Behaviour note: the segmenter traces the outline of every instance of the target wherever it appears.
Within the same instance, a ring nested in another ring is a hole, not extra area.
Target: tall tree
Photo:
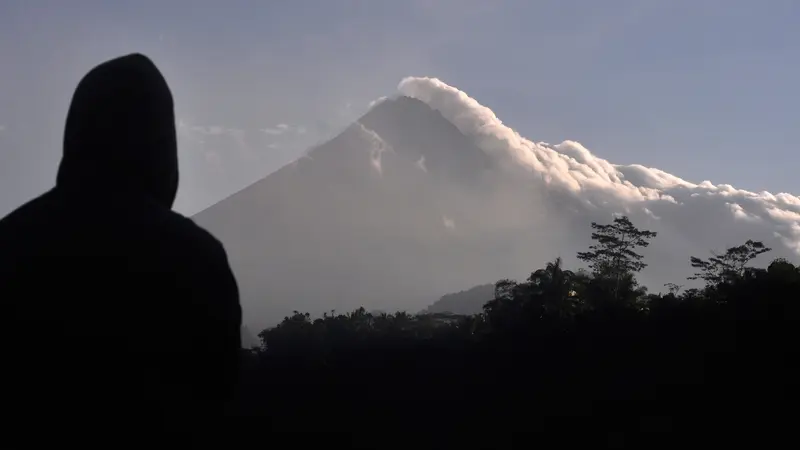
[[[679,285],[675,283],[665,283],[664,286],[668,289],[668,293],[672,295],[677,296],[680,292],[680,291],[683,287],[683,285]]]
[[[755,258],[764,253],[771,251],[771,248],[765,246],[762,242],[758,241],[749,240],[744,244],[739,246],[728,248],[724,254],[720,254],[712,253],[712,257],[707,259],[703,259],[693,256],[690,257],[691,266],[699,270],[692,276],[688,277],[690,280],[701,279],[705,281],[708,286],[715,285],[742,277],[748,268],[748,264]]]
[[[620,285],[625,277],[640,271],[648,265],[643,262],[643,256],[635,251],[639,248],[648,247],[650,239],[656,237],[657,233],[647,230],[639,230],[631,222],[627,216],[619,216],[614,219],[613,223],[604,225],[592,222],[591,226],[594,230],[591,237],[597,243],[589,247],[590,251],[577,253],[578,259],[587,262],[595,277],[613,280],[614,284],[613,293],[614,297],[618,298]]]
[[[562,259],[559,257],[552,262],[548,262],[545,268],[537,270],[530,275],[528,281],[533,289],[533,293],[540,296],[546,311],[554,310],[559,312],[564,312],[562,308],[568,307],[568,301],[573,293],[573,280],[575,276],[573,272],[569,270],[564,270],[562,266]]]
[[[520,316],[522,308],[522,300],[526,286],[510,279],[501,279],[495,283],[495,297],[483,306],[484,312],[493,328],[500,329],[511,326]]]

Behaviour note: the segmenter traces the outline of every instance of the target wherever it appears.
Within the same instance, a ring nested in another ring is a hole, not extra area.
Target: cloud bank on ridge
[[[473,139],[481,149],[499,159],[509,169],[529,178],[532,183],[571,197],[588,210],[618,212],[646,217],[674,236],[681,236],[691,247],[702,246],[698,256],[712,244],[716,250],[741,243],[747,239],[759,239],[774,245],[778,240],[792,256],[800,255],[800,197],[786,193],[752,192],[735,188],[728,184],[714,184],[708,181],[694,183],[660,170],[635,164],[617,165],[596,156],[578,142],[568,140],[556,145],[531,141],[505,125],[492,111],[462,91],[435,78],[421,77],[407,77],[397,86],[401,94],[420,100],[437,110],[464,134]]]

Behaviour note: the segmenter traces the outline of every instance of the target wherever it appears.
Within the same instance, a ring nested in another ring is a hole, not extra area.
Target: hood
[[[56,186],[63,189],[77,189],[83,192],[121,194],[145,197],[171,209],[177,192],[178,175],[177,141],[172,96],[166,81],[152,61],[141,54],[132,54],[105,62],[91,70],[79,83],[73,96],[66,121],[62,159],[58,172]]]

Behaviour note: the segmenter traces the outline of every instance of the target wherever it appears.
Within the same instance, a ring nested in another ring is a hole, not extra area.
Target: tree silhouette
[[[777,258],[771,262],[767,269],[768,276],[769,276],[773,279],[780,280],[787,283],[796,283],[800,282],[800,270],[794,265],[784,258]]]
[[[503,279],[496,282],[495,287],[495,298],[487,302],[483,308],[490,324],[496,329],[501,329],[512,327],[522,313],[524,291],[526,287],[515,281],[510,279]]]
[[[577,253],[578,259],[587,262],[595,277],[597,278],[613,280],[613,297],[618,300],[620,296],[620,289],[628,276],[628,283],[635,287],[635,278],[632,277],[635,272],[639,272],[647,266],[643,261],[643,256],[635,251],[641,247],[648,247],[650,239],[656,237],[657,233],[650,231],[637,229],[626,216],[615,217],[613,223],[604,225],[592,222],[591,226],[594,230],[591,237],[597,243],[589,247],[590,251]]]
[[[668,289],[668,293],[674,295],[672,296],[677,296],[680,292],[683,287],[683,285],[679,285],[675,283],[665,283],[664,286]]]
[[[722,283],[729,282],[744,276],[747,271],[749,263],[758,256],[772,250],[759,241],[748,240],[745,244],[739,246],[728,248],[725,253],[720,255],[712,252],[712,257],[705,260],[694,256],[690,257],[691,266],[699,270],[692,276],[687,278],[691,280],[701,279],[705,281],[707,286],[711,286]]]
[[[547,263],[545,268],[534,271],[530,276],[528,281],[533,289],[533,294],[541,298],[541,302],[544,309],[544,313],[568,314],[573,306],[573,300],[575,296],[574,284],[575,274],[571,271],[562,269],[562,259],[558,257],[553,261]]]

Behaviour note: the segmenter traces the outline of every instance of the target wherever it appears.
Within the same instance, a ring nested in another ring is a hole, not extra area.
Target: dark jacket
[[[166,82],[154,64],[143,55],[130,55],[101,64],[86,75],[76,89],[66,121],[63,154],[54,189],[18,208],[0,221],[0,291],[7,375],[4,409],[12,414],[20,427],[35,423],[40,432],[62,424],[74,434],[97,433],[99,428],[153,430],[169,421],[174,429],[218,414],[235,378],[240,344],[241,312],[236,284],[221,243],[188,219],[171,210],[178,186],[178,163],[173,99]]]

